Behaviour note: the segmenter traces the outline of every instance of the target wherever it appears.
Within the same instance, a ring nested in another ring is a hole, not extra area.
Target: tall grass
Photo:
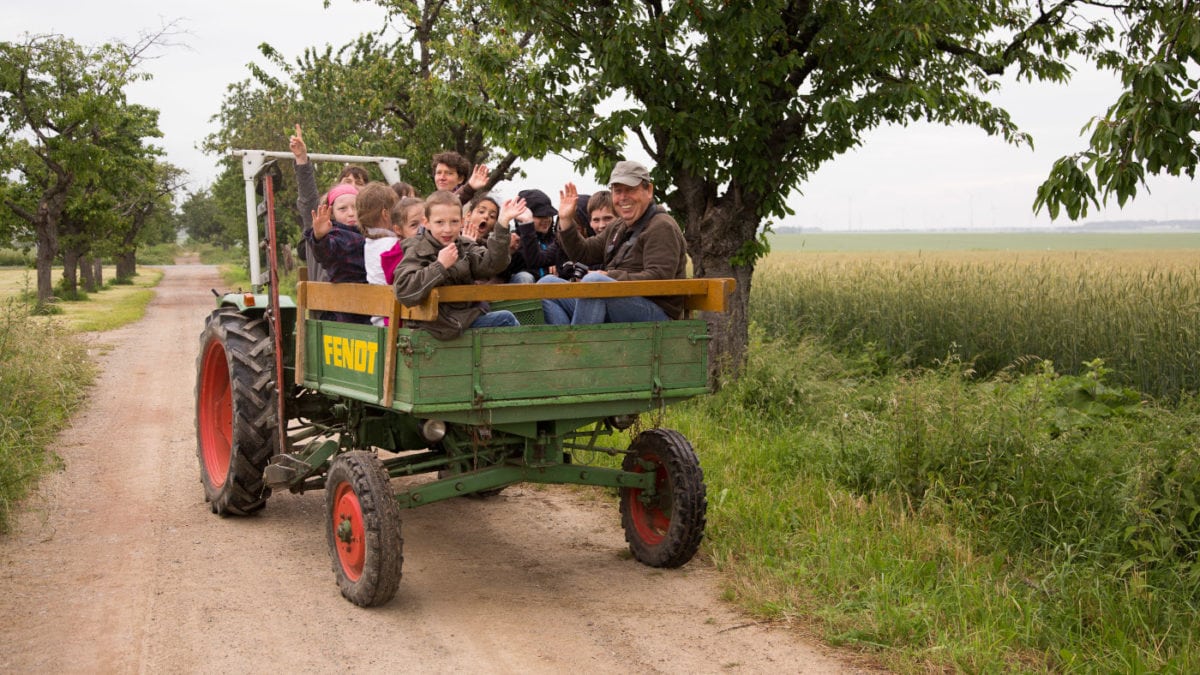
[[[774,256],[755,278],[750,317],[772,337],[794,340],[816,334],[846,348],[875,350],[925,366],[952,354],[970,362],[983,374],[994,373],[1031,356],[1051,361],[1064,373],[1083,373],[1085,363],[1100,358],[1117,373],[1118,381],[1157,397],[1175,398],[1200,387],[1200,256],[1194,251],[1188,259],[1133,253],[1113,264],[1114,256],[1064,255],[987,260],[965,256],[854,256],[792,255]]]
[[[86,348],[58,323],[31,318],[27,305],[9,301],[0,308],[0,531],[7,531],[16,501],[21,499],[35,479],[55,464],[54,455],[45,450],[56,434],[68,423],[71,413],[78,407],[95,375],[94,367],[87,358]]]
[[[909,672],[945,668],[968,671],[1052,670],[1113,672],[1194,671],[1200,666],[1200,628],[1193,619],[1200,602],[1200,507],[1194,489],[1200,482],[1200,403],[1188,396],[1171,408],[1142,403],[1136,392],[1106,383],[1111,374],[1096,362],[1081,376],[1061,375],[1041,364],[1024,373],[1006,371],[985,379],[953,357],[931,368],[904,369],[873,354],[840,356],[816,341],[764,341],[758,336],[744,375],[715,395],[674,408],[670,419],[699,447],[710,494],[708,553],[728,574],[727,596],[767,617],[817,621],[827,639],[878,654],[888,666]]]
[[[35,255],[31,252],[18,250],[16,249],[0,248],[0,267],[32,267],[35,263]]]

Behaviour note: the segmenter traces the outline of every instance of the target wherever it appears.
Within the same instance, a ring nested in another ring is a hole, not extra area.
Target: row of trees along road
[[[149,142],[162,135],[157,126],[158,112],[126,101],[125,88],[134,81],[149,77],[138,70],[148,51],[164,44],[170,27],[130,45],[117,43],[88,48],[60,35],[34,35],[15,42],[0,42],[0,235],[3,241],[37,246],[37,302],[44,305],[53,295],[51,268],[61,254],[64,265],[64,291],[69,295],[76,293],[79,274],[90,291],[101,283],[100,257],[115,258],[117,279],[136,275],[136,249],[145,240],[174,240],[171,216],[173,195],[183,183],[184,172],[161,159],[163,151]]]
[[[633,142],[652,158],[657,193],[683,224],[695,275],[733,277],[739,282],[730,313],[710,317],[714,374],[741,367],[747,345],[747,308],[756,261],[764,254],[771,221],[789,213],[785,199],[823,164],[856,147],[874,126],[922,121],[973,125],[1014,145],[1033,142],[989,97],[1005,77],[1067,83],[1073,64],[1087,62],[1119,74],[1126,93],[1095,121],[1089,148],[1058,162],[1036,196],[1036,205],[1075,218],[1112,196],[1122,203],[1137,192],[1146,173],[1195,174],[1200,130],[1196,67],[1200,66],[1200,7],[1197,0],[940,1],[745,0],[607,0],[603,2],[378,0],[391,11],[386,25],[339,49],[309,50],[291,63],[266,44],[261,50],[278,75],[253,65],[250,79],[231,87],[219,115],[222,129],[207,140],[208,149],[279,146],[295,121],[304,124],[310,147],[324,151],[408,157],[419,189],[430,190],[425,168],[431,153],[448,147],[492,168],[492,183],[515,174],[520,158],[575,152],[578,168],[604,176]],[[227,168],[207,199],[232,202],[240,184],[236,164],[227,159]]]

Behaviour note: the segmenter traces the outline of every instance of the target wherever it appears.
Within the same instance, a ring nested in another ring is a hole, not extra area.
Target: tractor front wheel
[[[263,472],[276,448],[278,428],[274,368],[274,349],[265,318],[247,316],[233,309],[225,308],[213,312],[208,318],[202,336],[197,369],[196,404],[197,452],[206,499],[214,513],[221,515],[247,515],[263,508],[271,491],[263,484]]]
[[[400,514],[389,481],[389,476],[379,459],[370,452],[354,451],[339,455],[333,461],[327,476],[326,491],[327,540],[333,568],[342,595],[355,604],[364,607],[383,605],[393,598],[400,582],[403,559]]]
[[[667,429],[653,429],[640,433],[630,445],[630,451],[623,460],[623,470],[642,473],[649,471],[655,473],[655,488],[653,496],[639,488],[620,488],[620,509],[625,536],[634,558],[651,567],[672,568],[681,566],[689,561],[698,550],[706,524],[706,489],[698,459],[691,445],[681,433]]]

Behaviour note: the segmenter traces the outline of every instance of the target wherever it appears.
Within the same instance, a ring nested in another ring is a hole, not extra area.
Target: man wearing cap
[[[575,221],[573,205],[578,201],[577,189],[569,182],[560,193],[559,240],[570,261],[586,264],[591,270],[581,279],[585,282],[686,279],[686,245],[678,224],[653,200],[653,185],[647,168],[633,160],[616,163],[609,180],[615,212],[618,218],[601,233],[587,238]],[[684,314],[684,299],[679,296],[660,297],[588,298],[542,300],[547,324],[590,324],[610,322],[658,321],[682,318]],[[563,282],[562,278],[547,276],[538,283]]]
[[[556,238],[554,228],[555,217],[559,214],[552,204],[550,198],[540,189],[521,190],[518,195],[525,200],[530,219],[522,223],[519,217],[516,228],[521,242],[520,246],[521,256],[525,262],[523,270],[514,274],[511,279],[515,283],[532,283],[556,271],[567,259]]]

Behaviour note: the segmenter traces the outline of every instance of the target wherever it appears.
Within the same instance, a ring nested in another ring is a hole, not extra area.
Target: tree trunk
[[[699,178],[684,174],[677,182],[677,191],[671,198],[672,207],[688,216],[685,238],[692,263],[694,277],[734,278],[736,286],[730,298],[727,311],[723,313],[704,313],[712,338],[709,344],[709,383],[718,388],[724,379],[738,377],[744,365],[748,346],[749,300],[755,259],[753,254],[748,254],[746,245],[755,243],[760,225],[760,218],[752,201],[746,197],[736,183],[730,184],[723,196],[716,197],[716,187]]]
[[[722,381],[739,376],[745,363],[748,345],[749,302],[754,265],[752,256],[743,265],[735,265],[732,261],[746,240],[737,232],[750,229],[749,240],[753,240],[759,224],[756,215],[716,209],[702,220],[708,224],[708,233],[698,257],[693,255],[693,268],[697,277],[733,278],[736,284],[725,313],[704,313],[712,338],[709,344],[709,381],[718,388]]]
[[[79,270],[80,280],[84,288],[85,292],[94,293],[98,290],[94,274],[93,256],[88,255],[82,257],[79,261]]]
[[[115,263],[116,267],[115,276],[118,281],[127,281],[136,276],[136,239],[143,228],[149,216],[153,211],[153,205],[142,207],[133,213],[131,225],[125,234],[118,252],[115,256]]]
[[[77,269],[80,258],[79,253],[72,247],[68,246],[63,249],[63,272],[62,276],[63,282],[63,296],[70,299],[76,299],[78,291],[77,274]]]
[[[116,255],[116,278],[119,280],[129,280],[136,276],[136,249],[131,249]]]
[[[42,233],[39,231],[36,261],[37,295],[37,305],[42,306],[48,304],[53,298],[52,266],[56,253],[52,244],[47,243],[43,240]]]
[[[39,201],[36,213],[30,214],[22,211],[19,215],[34,226],[36,234],[37,255],[36,259],[38,306],[43,306],[51,301],[53,296],[52,265],[58,254],[58,223],[66,204],[66,195],[74,180],[74,176],[58,170],[57,164],[50,163],[51,168],[55,170],[58,179]]]
[[[97,256],[93,261],[93,275],[96,284],[99,288],[103,288],[104,283],[103,274],[103,260]]]
[[[49,303],[53,297],[52,266],[58,253],[57,240],[57,224],[50,218],[48,213],[38,213],[37,226],[37,254],[36,258],[37,274],[37,294],[39,306]]]

